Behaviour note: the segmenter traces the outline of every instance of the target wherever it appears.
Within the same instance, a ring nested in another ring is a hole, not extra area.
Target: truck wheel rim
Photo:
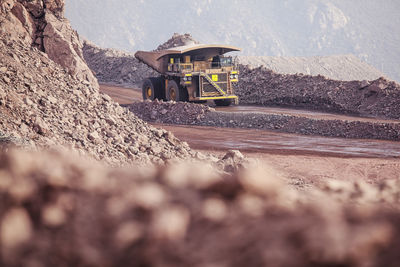
[[[174,89],[172,89],[170,93],[171,100],[177,101],[176,100],[176,93]]]
[[[152,95],[152,91],[150,87],[148,87],[146,91],[147,96],[149,99]]]

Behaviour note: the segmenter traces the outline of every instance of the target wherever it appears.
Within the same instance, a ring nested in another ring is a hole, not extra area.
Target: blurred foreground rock
[[[262,170],[256,168],[241,170],[229,175],[216,173],[207,165],[174,164],[158,169],[118,169],[105,167],[86,159],[77,159],[73,153],[56,151],[30,153],[13,150],[8,153],[0,153],[0,266],[244,266],[398,266],[400,262],[398,255],[400,244],[399,180],[387,181],[378,186],[356,183],[339,182],[327,184],[322,190],[308,191],[307,196],[288,188],[271,168]],[[233,157],[240,156],[235,152],[231,152]]]

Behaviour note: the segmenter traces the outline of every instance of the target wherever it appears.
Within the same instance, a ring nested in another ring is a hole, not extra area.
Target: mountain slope
[[[67,4],[66,15],[79,33],[101,46],[122,49],[133,52],[140,49],[148,50],[153,49],[174,32],[191,32],[195,39],[208,43],[226,43],[242,47],[244,55],[277,56],[319,56],[337,54],[353,54],[386,73],[392,78],[400,81],[400,27],[400,18],[398,14],[400,10],[400,2],[395,0],[380,1],[376,0],[356,1],[334,0],[274,0],[266,1],[256,0],[248,1],[230,0],[186,1],[180,0],[168,2],[154,0],[142,1],[115,0],[103,1],[88,0],[83,2],[76,0],[70,0]]]

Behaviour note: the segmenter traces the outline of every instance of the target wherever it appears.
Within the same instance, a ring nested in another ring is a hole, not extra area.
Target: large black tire
[[[230,106],[232,103],[232,99],[216,99],[218,100],[214,100],[215,105],[218,106]]]
[[[146,79],[143,83],[142,90],[142,94],[143,100],[147,100],[148,99],[152,100],[157,99],[163,99],[164,90],[163,85],[163,78],[161,77],[153,77]]]
[[[186,88],[179,86],[175,80],[169,80],[166,92],[166,100],[171,101],[188,101],[188,93]]]

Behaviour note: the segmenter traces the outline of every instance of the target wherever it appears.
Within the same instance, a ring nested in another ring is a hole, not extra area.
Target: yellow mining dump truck
[[[191,45],[176,47],[166,50],[148,52],[142,51],[138,51],[135,55],[136,58],[161,74],[160,77],[152,77],[144,80],[142,89],[143,99],[158,99],[178,101],[188,101],[201,102],[209,100],[214,100],[215,104],[221,106],[228,106],[233,102],[238,104],[238,98],[234,93],[232,83],[237,82],[239,73],[231,57],[223,55],[226,53],[234,51],[240,51],[240,49],[232,46],[218,45],[192,44]]]

